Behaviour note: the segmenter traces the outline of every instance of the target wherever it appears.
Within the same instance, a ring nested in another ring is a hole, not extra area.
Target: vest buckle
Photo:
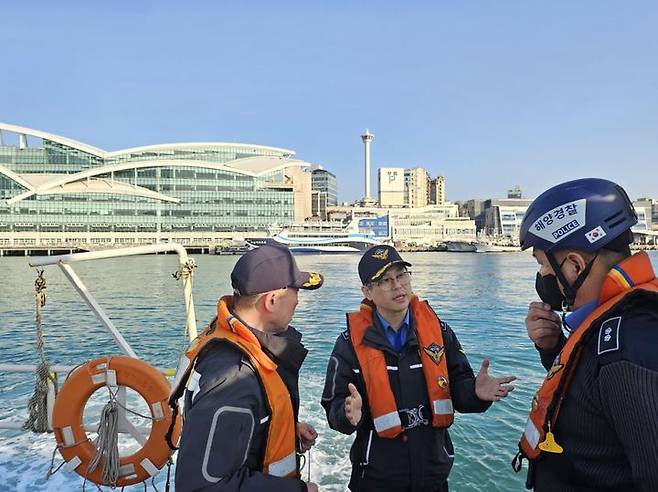
[[[421,426],[425,426],[429,424],[429,420],[426,415],[425,407],[422,403],[419,406],[414,408],[406,409],[399,410],[401,425],[404,430],[407,430],[416,427]]]

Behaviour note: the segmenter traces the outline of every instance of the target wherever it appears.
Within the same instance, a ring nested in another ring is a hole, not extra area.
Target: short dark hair
[[[255,306],[264,293],[258,293],[260,294],[244,295],[234,295],[234,305],[238,307],[246,308],[250,308]]]

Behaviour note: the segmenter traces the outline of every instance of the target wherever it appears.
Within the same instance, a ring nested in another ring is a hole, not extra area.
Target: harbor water
[[[532,397],[544,374],[532,343],[527,339],[524,322],[527,304],[538,296],[534,293],[535,261],[528,253],[408,253],[404,256],[413,264],[413,288],[420,297],[428,299],[441,318],[450,324],[460,340],[476,373],[484,357],[491,359],[490,372],[496,375],[517,375],[516,390],[505,400],[494,404],[486,414],[458,415],[450,431],[456,448],[455,463],[449,479],[452,491],[494,491],[523,490],[523,474],[515,475],[510,466]],[[358,256],[298,256],[299,268],[323,273],[326,285],[316,292],[302,292],[293,324],[302,332],[309,352],[300,379],[301,405],[300,418],[313,424],[320,434],[311,455],[311,478],[325,491],[344,491],[349,477],[348,449],[353,439],[328,429],[320,400],[327,360],[337,335],[345,329],[345,311],[357,309],[361,297],[357,273]],[[96,261],[74,264],[76,271],[141,358],[160,368],[173,368],[186,343],[182,287],[171,275],[178,267],[176,256],[160,255]],[[46,357],[50,364],[76,365],[89,359],[119,352],[111,338],[56,267],[45,268],[47,302],[43,310]],[[34,305],[35,270],[28,267],[28,258],[0,258],[3,274],[0,290],[0,359],[2,363],[36,364]],[[0,489],[9,491],[60,490],[82,490],[82,478],[63,469],[46,481],[55,444],[52,434],[40,435],[0,429]],[[197,319],[200,328],[212,318],[218,296],[230,293],[229,275],[237,256],[196,256],[198,267],[193,280]],[[0,378],[0,418],[21,421],[27,416],[26,404],[34,385],[34,375],[1,373]],[[155,479],[157,490],[164,490],[165,472]],[[62,462],[60,455],[55,455],[55,466]],[[143,490],[142,484],[125,490]],[[650,253],[655,263],[658,259],[657,252]]]

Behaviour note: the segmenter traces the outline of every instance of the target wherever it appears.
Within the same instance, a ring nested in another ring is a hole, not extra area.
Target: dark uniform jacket
[[[261,472],[269,421],[265,395],[255,369],[245,355],[229,344],[219,341],[209,345],[200,354],[192,377],[197,383],[189,384],[184,396],[184,407],[185,417],[176,466],[175,488],[177,492],[202,490],[228,492],[236,491],[255,492],[271,491],[276,492],[297,492],[306,490],[306,485],[301,480],[271,476]],[[298,374],[307,352],[301,343],[301,334],[290,326],[287,331],[278,335],[266,335],[259,331],[253,330],[264,349],[278,366],[277,371],[282,378],[291,395],[296,422],[299,408]]]
[[[559,414],[554,431],[556,442],[564,448],[563,454],[543,453],[532,469],[536,491],[567,492],[658,491],[658,296],[654,294],[636,295],[621,311],[609,313],[601,322],[601,327],[593,327],[591,337],[586,343],[572,383]],[[554,351],[540,351],[542,363],[548,370],[564,341]]]
[[[420,360],[418,343],[413,320],[410,315],[411,327],[407,341],[399,355],[391,346],[374,312],[374,326],[369,327],[363,342],[384,352],[389,372],[391,387],[399,410],[403,426],[410,427],[395,439],[379,438],[375,431],[358,362],[347,330],[338,337],[328,364],[326,379],[321,403],[325,409],[330,427],[345,434],[358,433],[350,451],[352,471],[349,487],[354,491],[440,491],[447,487],[446,481],[452,465],[454,450],[448,431],[431,427],[431,416],[426,384]],[[475,394],[475,380],[473,372],[456,336],[450,327],[442,321],[443,337],[448,366],[452,401],[455,409],[460,412],[483,412],[490,406],[490,402],[481,401]],[[354,383],[363,399],[362,419],[358,426],[353,427],[345,417],[344,402],[349,393],[348,383]],[[414,413],[422,404],[423,410]]]

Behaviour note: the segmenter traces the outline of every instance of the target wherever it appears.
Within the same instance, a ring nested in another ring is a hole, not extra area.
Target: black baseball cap
[[[410,268],[411,264],[403,260],[395,248],[387,245],[373,247],[366,251],[359,262],[358,269],[359,275],[361,280],[364,285],[377,280],[391,267],[400,263]]]
[[[300,271],[289,249],[284,246],[274,246],[264,245],[247,252],[238,260],[231,273],[231,282],[235,295],[252,295],[288,287],[311,290],[319,288],[323,283],[323,277],[318,273]]]

